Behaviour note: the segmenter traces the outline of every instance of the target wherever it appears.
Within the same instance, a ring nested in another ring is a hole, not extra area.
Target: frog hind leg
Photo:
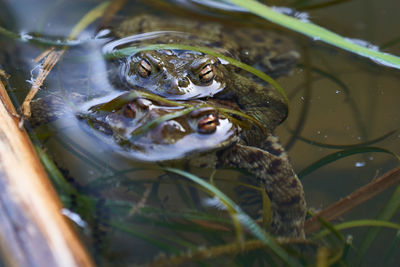
[[[304,193],[302,185],[300,181],[290,165],[286,152],[277,145],[271,145],[269,151],[254,147],[236,144],[229,149],[222,151],[218,158],[220,167],[231,167],[244,169],[257,178],[264,186],[267,194],[271,201],[272,219],[269,230],[273,234],[280,237],[304,238],[304,223],[306,212],[306,205]],[[272,144],[274,136],[270,136],[269,140]]]

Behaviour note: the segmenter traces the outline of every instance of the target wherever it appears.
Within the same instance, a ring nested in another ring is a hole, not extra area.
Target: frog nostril
[[[219,124],[218,118],[213,114],[208,114],[199,120],[197,125],[198,129],[198,132],[204,134],[210,134],[215,132],[217,127]]]
[[[179,79],[178,82],[178,86],[181,87],[188,87],[189,83],[189,80],[186,78],[181,78],[183,79]]]
[[[124,108],[123,113],[125,117],[130,118],[134,118],[136,115],[136,110],[135,106],[131,103],[127,104]]]

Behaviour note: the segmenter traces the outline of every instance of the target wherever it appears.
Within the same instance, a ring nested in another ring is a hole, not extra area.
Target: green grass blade
[[[358,148],[353,148],[336,152],[328,155],[318,160],[307,167],[298,173],[298,177],[301,178],[319,168],[339,159],[349,156],[362,153],[374,152],[385,153],[392,155],[400,161],[400,157],[396,154],[386,149],[381,148],[377,147],[362,147]]]
[[[230,199],[223,193],[215,187],[210,184],[202,179],[192,174],[178,169],[172,168],[162,168],[167,171],[175,173],[187,178],[203,187],[207,191],[212,195],[218,196],[219,199],[229,208],[235,211],[242,224],[255,236],[261,240],[264,243],[278,256],[289,266],[298,266],[298,263],[286,253],[286,251],[281,248],[277,242],[264,231],[246,214]]]
[[[257,15],[272,22],[303,34],[312,38],[315,40],[320,40],[327,43],[371,59],[375,62],[395,68],[400,69],[400,57],[378,51],[373,48],[369,48],[359,45],[352,41],[326,29],[310,22],[297,19],[277,12],[265,5],[254,0],[228,0],[231,2],[243,8],[244,8]]]
[[[392,245],[391,245],[389,250],[386,254],[383,261],[382,266],[390,266],[389,264],[391,260],[394,255],[395,251],[398,251],[399,246],[400,242],[400,232],[399,230],[393,240]]]
[[[110,3],[111,2],[107,1],[100,4],[88,12],[74,27],[71,31],[70,35],[69,35],[68,39],[71,40],[75,39],[83,30],[95,20],[101,17],[105,11],[108,7]]]
[[[365,219],[367,220],[359,220],[351,221],[335,225],[334,224],[334,228],[338,231],[356,227],[371,227],[369,226],[378,227],[383,227],[395,229],[400,230],[400,224],[379,220],[369,220]],[[331,233],[331,231],[329,230],[323,230],[313,236],[313,239],[319,239]]]
[[[400,185],[398,185],[395,191],[384,207],[380,212],[380,213],[377,218],[379,220],[390,220],[395,213],[395,212],[399,210],[400,206]],[[359,258],[358,260],[360,264],[362,260],[363,259],[365,254],[372,243],[380,232],[380,228],[375,227],[368,230],[361,244],[359,251]]]
[[[45,152],[45,151],[36,145],[34,146],[35,150],[41,161],[44,167],[48,173],[50,177],[53,184],[55,184],[56,188],[64,194],[77,194],[76,189],[71,186],[66,180],[63,175],[54,163]]]

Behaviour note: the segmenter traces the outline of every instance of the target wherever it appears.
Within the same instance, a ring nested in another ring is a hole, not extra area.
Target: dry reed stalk
[[[0,80],[0,207],[0,258],[9,266],[94,266],[91,259],[77,237],[67,219],[61,214],[62,206],[42,166],[26,133],[18,127],[18,118],[13,115],[15,111],[3,85]]]

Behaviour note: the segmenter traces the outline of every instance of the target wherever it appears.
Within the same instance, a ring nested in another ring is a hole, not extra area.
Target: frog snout
[[[181,78],[176,78],[172,79],[168,90],[170,95],[183,95],[187,93],[188,93],[189,89],[190,81],[188,77],[183,77]]]
[[[178,87],[188,87],[190,83],[189,78],[187,77],[182,77],[184,78],[179,78],[178,81]]]

